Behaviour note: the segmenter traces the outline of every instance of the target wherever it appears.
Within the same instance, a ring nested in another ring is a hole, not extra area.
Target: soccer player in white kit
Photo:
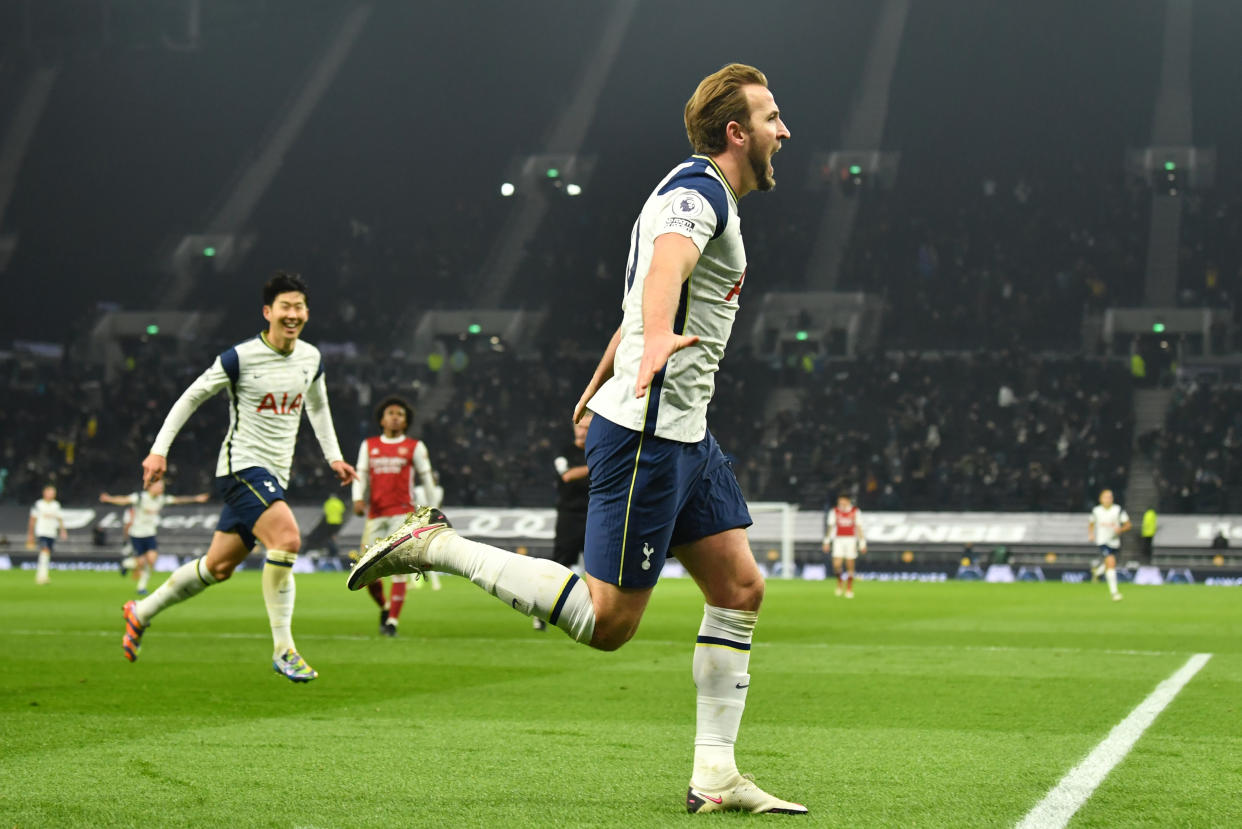
[[[1132,529],[1130,517],[1122,507],[1114,502],[1114,493],[1106,488],[1100,493],[1098,506],[1094,507],[1089,519],[1088,530],[1089,540],[1098,545],[1100,553],[1104,556],[1105,577],[1112,600],[1117,601],[1122,600],[1122,594],[1117,590],[1116,556],[1121,544],[1120,535]]]
[[[863,530],[862,515],[847,494],[840,494],[834,508],[829,511],[827,531],[823,543],[823,550],[826,554],[831,552],[833,570],[837,581],[834,595],[854,599],[853,586],[855,575],[855,562],[859,553],[866,553],[866,542]]]
[[[733,751],[750,681],[748,656],[765,584],[746,537],[751,518],[728,460],[706,426],[707,407],[737,310],[747,265],[736,205],[741,196],[775,186],[771,158],[790,135],[761,71],[733,63],[702,80],[685,107],[685,127],[695,154],[672,169],[649,195],[633,228],[623,291],[622,320],[573,414],[576,423],[588,408],[594,413],[585,446],[591,484],[584,555],[586,579],[556,561],[525,557],[459,537],[438,511],[423,507],[393,535],[368,548],[348,580],[351,590],[394,572],[441,570],[464,576],[514,609],[562,629],[579,643],[615,651],[634,635],[667,556],[675,555],[701,588],[707,603],[694,648],[692,672],[697,691],[697,722],[693,768],[685,804],[689,812],[737,811],[806,814],[806,807],[772,796],[738,772]]]
[[[67,531],[63,519],[62,507],[56,499],[57,491],[53,485],[44,486],[41,499],[31,507],[28,526],[27,547],[34,550],[37,544],[38,553],[35,582],[40,585],[49,583],[50,558],[57,535],[62,540],[67,540]]]
[[[354,468],[343,460],[331,418],[322,358],[315,347],[299,338],[308,318],[307,287],[299,275],[279,271],[263,288],[263,314],[269,325],[268,330],[222,353],[174,404],[142,465],[144,488],[164,476],[169,448],[182,425],[201,404],[224,389],[229,396],[230,424],[218,456],[216,487],[224,505],[207,554],[181,566],[148,597],[124,606],[123,656],[131,662],[137,659],[143,633],[158,613],[230,577],[234,569],[247,558],[257,538],[267,550],[261,585],[274,641],[273,670],[294,682],[308,682],[318,675],[298,653],[290,630],[296,593],[292,569],[302,542],[298,525],[284,497],[303,408],[311,423],[324,455],[343,485],[357,478]]]
[[[157,534],[159,515],[164,506],[206,502],[210,499],[207,493],[190,496],[174,496],[165,494],[165,482],[161,480],[152,483],[140,492],[119,496],[102,493],[99,497],[99,502],[132,507],[132,519],[127,525],[127,532],[133,555],[133,566],[137,583],[136,588],[139,595],[147,595],[147,586],[158,555]]]

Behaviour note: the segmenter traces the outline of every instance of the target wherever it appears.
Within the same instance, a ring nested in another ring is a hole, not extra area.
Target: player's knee
[[[295,527],[291,530],[286,530],[276,533],[276,537],[272,539],[271,544],[267,545],[270,549],[280,550],[295,555],[300,552],[302,541],[300,534]]]
[[[729,609],[751,611],[758,611],[763,599],[765,588],[765,582],[762,573],[756,568],[752,574],[740,577],[727,586],[715,600],[711,602],[715,606]]]
[[[590,644],[592,648],[603,651],[613,651],[617,650],[632,638],[638,629],[638,620],[601,618],[597,617],[594,631]]]
[[[231,561],[222,560],[214,562],[205,562],[205,566],[208,571],[216,583],[221,582],[230,578],[236,567],[236,563]]]

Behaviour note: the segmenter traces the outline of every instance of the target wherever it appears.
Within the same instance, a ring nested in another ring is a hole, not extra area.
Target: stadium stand
[[[1221,514],[1242,509],[1242,388],[1192,384],[1176,390],[1163,428],[1141,436],[1140,447],[1156,459],[1161,511],[1173,513]]]

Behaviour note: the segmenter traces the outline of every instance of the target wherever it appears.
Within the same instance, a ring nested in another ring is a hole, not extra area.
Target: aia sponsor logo
[[[280,415],[295,415],[300,414],[303,402],[303,394],[297,393],[291,399],[288,393],[284,392],[278,400],[273,393],[265,394],[255,412],[260,414],[267,412]]]

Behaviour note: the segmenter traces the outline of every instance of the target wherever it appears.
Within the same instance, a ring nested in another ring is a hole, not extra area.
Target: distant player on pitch
[[[57,491],[53,485],[46,485],[42,492],[42,498],[32,506],[29,516],[27,542],[27,549],[38,549],[35,583],[41,585],[49,583],[50,558],[53,551],[56,538],[67,540],[67,531],[63,518],[63,509],[56,499]]]
[[[269,325],[268,330],[221,353],[174,404],[142,465],[144,488],[164,477],[168,451],[179,430],[198,407],[220,391],[228,391],[231,419],[218,456],[216,489],[224,504],[210,547],[204,556],[181,566],[148,597],[124,605],[123,653],[128,661],[136,661],[144,632],[158,613],[230,577],[235,568],[246,559],[258,539],[267,550],[261,585],[274,641],[273,669],[295,683],[311,681],[318,675],[299,654],[290,629],[296,594],[292,569],[302,542],[297,522],[284,497],[303,408],[327,460],[343,485],[357,478],[353,467],[342,459],[329,409],[323,362],[318,349],[299,338],[308,318],[307,288],[300,275],[279,271],[263,288],[263,314]]]
[[[839,494],[835,507],[829,510],[826,534],[823,543],[824,554],[831,554],[833,570],[836,577],[835,595],[850,599],[854,598],[853,587],[855,572],[855,562],[859,553],[866,553],[866,542],[864,534],[861,511],[853,504],[849,494]]]
[[[1119,602],[1123,595],[1117,590],[1116,555],[1120,548],[1122,534],[1132,529],[1131,519],[1122,507],[1114,502],[1114,493],[1106,488],[1100,493],[1098,505],[1092,509],[1088,526],[1088,539],[1098,545],[1100,554],[1104,557],[1103,565],[1105,577],[1112,599]]]
[[[673,168],[650,193],[633,228],[623,292],[622,319],[574,412],[576,422],[588,408],[595,413],[585,444],[591,483],[585,546],[585,580],[557,562],[518,555],[460,537],[437,510],[422,508],[395,533],[368,549],[348,579],[352,590],[389,573],[441,570],[465,576],[505,604],[560,628],[578,642],[603,650],[617,650],[634,635],[668,555],[675,555],[703,592],[706,602],[691,669],[697,689],[697,725],[692,776],[685,803],[689,812],[733,811],[807,813],[804,806],[773,797],[737,771],[733,748],[750,684],[748,669],[752,637],[765,587],[746,534],[751,518],[728,460],[706,426],[707,408],[743,290],[747,264],[737,210],[739,197],[775,186],[772,158],[789,134],[762,73],[752,67],[734,63],[703,79],[685,107],[685,127],[695,154]]]
[[[405,434],[413,418],[413,410],[403,398],[393,396],[382,401],[375,412],[382,434],[364,439],[360,447],[356,466],[358,477],[351,488],[355,515],[367,515],[362,541],[364,547],[392,533],[417,509],[416,502],[436,507],[440,505],[441,491],[436,485],[426,444]],[[410,575],[404,573],[393,575],[388,601],[385,600],[382,579],[367,584],[369,593],[380,609],[379,633],[391,637],[396,636]],[[439,577],[435,572],[428,572],[434,590],[440,589]]]
[[[158,555],[157,533],[159,516],[164,506],[194,503],[205,503],[210,499],[207,493],[190,496],[174,496],[165,494],[165,483],[161,480],[154,482],[141,491],[129,495],[117,496],[104,493],[99,496],[99,502],[132,507],[132,518],[126,525],[127,533],[132,549],[132,559],[138,595],[147,596],[147,586]]]

